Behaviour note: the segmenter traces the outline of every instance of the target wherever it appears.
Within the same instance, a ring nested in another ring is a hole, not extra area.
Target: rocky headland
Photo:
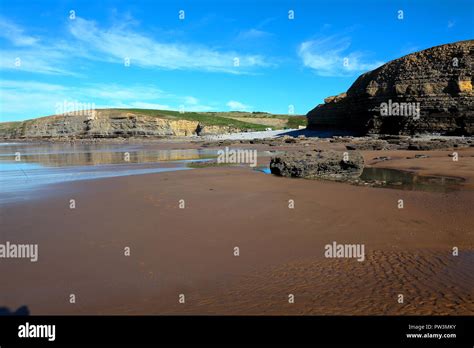
[[[157,139],[171,137],[212,136],[242,132],[295,128],[302,125],[306,125],[306,117],[302,116],[278,115],[260,112],[208,112],[204,113],[163,110],[139,109],[91,109],[89,110],[80,110],[18,122],[8,122],[0,123],[0,139],[11,140],[40,140],[60,141],[120,139]]]
[[[369,133],[382,134],[412,134],[470,135],[474,134],[474,102],[472,65],[474,61],[474,39],[434,47],[405,56],[389,62],[374,70],[361,75],[345,93],[326,98],[324,104],[319,105],[308,113],[308,129],[346,129],[360,135]]]
[[[383,155],[384,151],[419,151],[466,148],[474,145],[471,137],[474,133],[474,103],[472,66],[474,50],[474,40],[468,40],[434,47],[399,58],[360,76],[347,91],[336,96],[326,98],[324,104],[319,105],[308,113],[308,128],[317,131],[332,129],[336,131],[346,130],[356,136],[333,137],[327,141],[340,144],[339,152],[310,149],[313,145],[302,137],[295,139],[283,139],[288,143],[298,142],[305,147],[311,147],[300,151],[287,153],[273,158],[270,167],[273,174],[290,177],[334,179],[349,181],[360,175],[365,164],[356,151],[381,151],[382,154],[374,158],[375,162],[390,161],[390,156]],[[351,153],[349,162],[343,157]],[[430,157],[425,154],[416,154],[419,156]]]
[[[49,116],[17,123],[12,123],[11,126],[6,125],[0,129],[0,137],[7,139],[75,139],[94,138],[98,139],[109,138],[151,137],[180,136],[216,134],[227,132],[240,131],[238,127],[206,125],[198,121],[143,115],[133,112],[124,112],[117,110],[90,110],[86,112]]]

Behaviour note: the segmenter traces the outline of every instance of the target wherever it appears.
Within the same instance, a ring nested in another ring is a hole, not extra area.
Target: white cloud
[[[251,106],[244,104],[240,102],[231,100],[226,105],[231,109],[229,110],[238,111],[245,111],[251,108]]]
[[[149,37],[126,29],[122,27],[113,27],[106,29],[99,28],[96,22],[77,17],[69,26],[70,33],[78,40],[83,42],[97,52],[96,59],[102,59],[106,58],[122,64],[125,58],[130,58],[130,64],[146,68],[216,71],[232,73],[243,73],[252,68],[272,66],[263,56],[242,54],[235,52],[222,52],[214,48],[193,44],[171,43],[155,40]],[[234,67],[234,57],[239,57],[239,67]]]
[[[19,71],[57,75],[64,75],[79,76],[78,72],[69,71],[65,66],[68,57],[66,53],[52,48],[36,47],[30,49],[4,50],[0,51],[0,69],[14,70]],[[17,66],[17,61],[20,64]]]
[[[55,113],[56,103],[61,102],[66,98],[67,92],[67,88],[59,85],[29,81],[16,81],[2,80],[0,83],[0,103],[2,106],[0,109],[0,121],[10,121],[18,118],[19,116],[30,113],[32,117],[43,116]]]
[[[24,29],[10,21],[0,17],[0,36],[6,39],[11,43],[9,48],[5,48],[0,51],[0,69],[16,70],[36,73],[81,76],[77,71],[77,59],[104,61],[110,63],[124,64],[124,59],[129,57],[131,65],[149,69],[194,70],[243,74],[252,73],[254,69],[276,66],[261,55],[230,51],[222,51],[212,47],[189,43],[172,43],[146,36],[128,29],[128,24],[124,23],[104,29],[99,27],[95,22],[78,17],[69,23],[69,31],[73,38],[65,42],[55,37],[44,40],[26,34]],[[21,66],[15,66],[16,58],[21,58]],[[239,66],[234,66],[235,57],[239,59]]]
[[[197,105],[199,101],[197,98],[190,96],[186,96],[184,99],[186,104],[195,105]]]
[[[57,41],[49,44],[41,41],[38,38],[25,34],[25,30],[18,25],[0,16],[0,36],[8,40],[10,45],[0,51],[0,69],[12,70],[45,74],[68,75],[77,76],[81,75],[76,72],[68,70],[67,65],[69,65],[71,57],[77,56],[85,53],[76,47],[72,47],[62,42]]]
[[[329,36],[329,37],[306,41],[300,44],[298,50],[298,54],[305,66],[314,70],[317,75],[324,76],[348,76],[374,69],[384,63],[382,62],[367,62],[360,51],[348,51],[351,43],[349,38],[345,37]]]
[[[165,110],[169,110],[172,108],[168,105],[164,104],[151,103],[143,102],[133,102],[125,106],[121,106],[119,107],[133,108],[148,109]]]
[[[37,43],[38,39],[32,36],[24,34],[24,29],[23,29],[14,23],[0,16],[0,36],[6,39],[16,46],[31,46]]]
[[[180,108],[184,109],[184,111],[193,112],[197,112],[214,111],[215,107],[207,105],[201,104],[198,98],[191,96],[185,96],[182,100],[182,102],[186,105],[180,104]]]
[[[14,89],[19,89],[25,91],[36,91],[41,90],[47,92],[52,92],[65,91],[68,89],[61,85],[46,83],[39,82],[35,81],[28,81],[6,80],[0,80],[0,90]]]
[[[196,112],[200,112],[215,111],[216,109],[215,107],[207,105],[203,105],[199,104],[198,105],[194,105],[190,106],[187,108],[185,108],[185,111]]]
[[[252,29],[241,31],[237,36],[237,40],[253,40],[265,38],[271,36],[272,34],[268,32],[253,28]]]

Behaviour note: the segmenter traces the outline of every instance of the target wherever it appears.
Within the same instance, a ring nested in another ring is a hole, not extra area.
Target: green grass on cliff
[[[198,121],[204,125],[213,126],[225,126],[232,127],[244,130],[264,130],[267,126],[252,123],[248,122],[244,122],[236,120],[194,112],[187,112],[181,113],[178,111],[161,110],[129,109],[115,109],[117,110],[150,116],[154,116],[162,118],[181,120],[194,121]]]
[[[275,114],[271,114],[264,112],[224,112],[222,113],[214,113],[222,117],[226,117],[233,118],[231,117],[247,118],[251,122],[252,118],[266,119],[270,121],[276,119],[278,119],[286,121],[285,128],[298,128],[298,126],[307,126],[307,120],[306,116],[298,115],[289,115]]]
[[[141,115],[154,116],[162,118],[178,120],[195,121],[199,122],[207,126],[223,126],[232,127],[245,130],[265,130],[266,127],[262,125],[245,122],[240,121],[221,117],[212,116],[195,112],[188,112],[180,113],[179,111],[159,110],[131,109],[115,109]]]
[[[306,116],[288,116],[288,120],[287,125],[288,128],[297,128],[300,126],[302,126],[306,127],[307,124],[307,120]]]
[[[0,130],[12,130],[17,128],[21,126],[22,122],[18,121],[19,122],[0,122]]]
[[[137,109],[113,109],[117,110],[150,116],[153,116],[170,119],[179,119],[191,121],[197,121],[205,125],[216,126],[225,126],[237,128],[244,130],[252,130],[259,131],[264,130],[269,127],[271,128],[275,128],[271,123],[267,124],[258,124],[252,122],[252,118],[266,119],[270,120],[275,119],[279,119],[287,121],[283,128],[298,128],[298,126],[306,126],[306,116],[275,115],[261,112],[207,112],[203,113],[193,112],[188,112],[180,113],[179,111],[163,110]],[[244,121],[233,118],[235,117],[249,119]]]

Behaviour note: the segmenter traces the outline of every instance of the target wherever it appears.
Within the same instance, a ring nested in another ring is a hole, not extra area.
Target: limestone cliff
[[[422,133],[440,133],[444,135],[474,135],[474,100],[473,87],[474,39],[434,47],[393,60],[374,70],[361,75],[346,92],[334,97],[326,98],[324,104],[319,105],[308,113],[308,127],[312,129],[328,128],[350,130],[356,133],[411,134]]]
[[[201,124],[197,121],[167,118],[163,118],[113,110],[91,110],[74,114],[56,115],[25,121],[13,126],[0,128],[0,138],[8,139],[51,138],[109,138],[143,136],[157,137],[170,136],[185,136],[209,134],[217,134],[231,132],[239,130],[225,126],[209,126]]]

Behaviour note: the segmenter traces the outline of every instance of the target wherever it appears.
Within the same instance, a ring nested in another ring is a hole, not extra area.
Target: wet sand
[[[32,314],[359,314],[474,314],[474,220],[472,216],[474,192],[468,188],[448,193],[420,192],[355,186],[342,183],[280,178],[253,171],[247,167],[221,167],[93,180],[51,185],[56,195],[31,202],[10,204],[0,208],[0,242],[39,243],[39,260],[35,264],[25,260],[4,259],[0,264],[0,273],[3,277],[0,294],[0,305],[13,309],[27,304]],[[373,165],[400,168],[418,167],[427,172],[464,176],[470,186],[474,170],[472,150],[465,150],[465,158],[454,171],[451,163],[439,165],[432,158],[405,160],[405,154],[381,151],[363,152],[367,162],[375,156],[401,156],[400,160],[386,161]],[[324,246],[333,242],[365,244],[366,260],[324,258]],[[69,209],[69,199],[76,199],[76,209]],[[69,294],[76,294],[76,304],[69,304]],[[404,209],[397,209],[398,199],[404,199]],[[185,304],[177,302],[179,294],[185,294]],[[124,247],[131,247],[131,256],[124,256]],[[459,247],[459,256],[452,256],[452,247]],[[288,294],[295,295],[295,304],[288,303]],[[178,208],[180,199],[185,200],[185,209]],[[287,208],[289,199],[294,200],[294,209]],[[398,294],[403,294],[405,303],[398,303]],[[240,250],[240,256],[233,256],[236,245]],[[438,151],[448,161],[447,151]],[[407,151],[411,157],[422,152]]]

